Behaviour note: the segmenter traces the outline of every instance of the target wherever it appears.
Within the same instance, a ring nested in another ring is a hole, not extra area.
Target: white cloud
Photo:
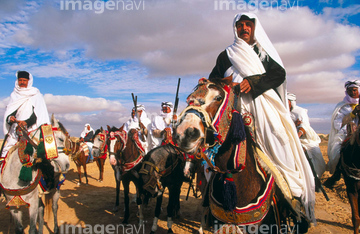
[[[77,96],[73,95],[69,96],[62,96],[49,94],[45,94],[44,97],[49,112],[60,113],[79,113],[88,112],[107,111],[114,112],[118,111],[119,112],[123,111],[124,109],[121,103],[117,101],[110,101],[103,98],[92,98],[81,96]]]

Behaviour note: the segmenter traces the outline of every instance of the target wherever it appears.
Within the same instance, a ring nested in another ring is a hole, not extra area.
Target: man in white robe
[[[30,132],[38,128],[44,124],[50,124],[49,116],[45,101],[43,96],[37,88],[33,87],[33,76],[29,73],[25,71],[18,71],[16,74],[15,88],[11,94],[9,103],[6,107],[4,118],[3,128],[5,137],[8,133],[8,136],[1,155],[0,161],[5,158],[10,148],[14,146],[18,142],[18,137],[16,133],[16,127],[19,125],[26,128]]]
[[[151,125],[150,137],[151,139],[151,147],[152,149],[161,145],[164,139],[164,136],[165,132],[163,131],[170,131],[172,135],[172,133],[173,125],[172,127],[173,119],[173,104],[170,102],[162,102],[160,115],[154,117],[153,121]]]
[[[302,145],[313,165],[318,178],[321,178],[322,174],[325,172],[326,166],[323,156],[320,149],[319,144],[321,143],[321,139],[318,135],[310,125],[308,114],[307,115],[308,110],[304,108],[300,107],[296,105],[296,95],[288,92],[287,96],[289,101],[289,105],[291,117],[294,122]]]
[[[301,200],[305,210],[307,218],[312,222],[316,223],[314,212],[315,196],[315,186],[311,169],[303,150],[294,125],[290,116],[286,95],[285,70],[280,57],[263,29],[259,21],[255,15],[250,13],[236,15],[233,22],[233,29],[235,40],[233,44],[229,46],[220,54],[214,67],[209,77],[210,80],[220,79],[232,75],[234,83],[239,83],[241,93],[237,104],[237,108],[243,116],[248,113],[254,116],[255,128],[255,139],[261,150],[276,166],[286,180],[291,191],[290,195],[285,194],[288,198],[287,200],[295,198]]]
[[[93,129],[90,125],[89,123],[86,123],[84,129],[80,135],[80,142],[85,142],[89,149],[89,162],[92,163],[93,161],[93,156],[91,152],[92,152],[93,142],[93,138],[95,133]]]
[[[149,141],[148,133],[151,127],[151,122],[149,118],[147,116],[144,105],[138,103],[137,108],[137,117],[135,112],[135,108],[132,109],[131,117],[125,124],[123,129],[127,132],[131,129],[137,129],[138,131],[140,143],[141,143],[145,151],[145,154],[149,151],[151,150],[151,145]]]
[[[343,100],[337,104],[333,112],[331,120],[331,130],[329,135],[328,146],[328,152],[329,161],[327,165],[327,170],[329,170],[332,175],[328,180],[324,182],[324,186],[331,188],[341,177],[341,173],[338,169],[339,165],[338,164],[340,157],[340,153],[341,145],[345,138],[347,133],[346,125],[343,124],[343,119],[348,116],[352,119],[349,120],[357,125],[358,119],[354,117],[356,117],[356,107],[359,103],[359,93],[358,89],[360,86],[360,80],[352,80],[345,83],[345,96]]]

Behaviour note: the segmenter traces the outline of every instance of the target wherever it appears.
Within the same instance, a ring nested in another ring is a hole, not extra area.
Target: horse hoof
[[[120,207],[116,206],[113,208],[113,212],[118,212],[119,208]]]
[[[102,183],[103,181],[102,180],[98,180],[98,182]]]
[[[166,233],[174,233],[171,228],[167,230],[169,231]]]
[[[155,234],[155,232],[153,231],[151,231],[150,234]]]
[[[80,186],[81,184],[82,183],[77,183],[77,186]]]
[[[123,224],[128,224],[128,220],[126,219],[127,220],[124,219],[122,223]]]

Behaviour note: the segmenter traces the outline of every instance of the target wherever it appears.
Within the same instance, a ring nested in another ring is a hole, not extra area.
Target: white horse
[[[38,233],[43,233],[44,215],[44,207],[51,203],[49,202],[52,198],[52,206],[54,217],[54,233],[58,233],[59,229],[57,221],[57,212],[58,206],[57,204],[60,197],[60,190],[57,188],[64,174],[69,170],[70,164],[68,157],[63,151],[67,136],[67,132],[59,122],[52,115],[52,128],[54,135],[58,153],[58,157],[50,160],[50,162],[54,169],[55,187],[49,191],[49,193],[45,195],[45,203],[39,198],[41,195],[39,187],[39,183],[42,172],[35,167],[32,167],[32,181],[28,182],[19,179],[20,172],[23,165],[19,159],[19,152],[22,153],[24,149],[19,149],[21,148],[19,143],[10,150],[1,169],[0,184],[7,201],[7,205],[15,222],[15,233],[24,233],[24,228],[22,224],[22,211],[18,208],[23,205],[27,206],[29,210],[30,224],[29,233],[37,233],[36,226],[39,216],[39,228]],[[40,130],[31,133],[29,136],[37,145],[40,135]],[[30,157],[30,161],[35,165],[34,157],[36,150],[34,150],[34,154]]]

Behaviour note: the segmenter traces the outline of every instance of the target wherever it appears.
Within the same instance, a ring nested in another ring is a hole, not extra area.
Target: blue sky
[[[330,133],[330,117],[334,107],[344,96],[343,84],[349,79],[359,79],[360,61],[360,4],[354,0],[284,1],[265,0],[247,1],[230,1],[236,9],[226,8],[222,0],[180,0],[176,1],[160,0],[118,0],[94,1],[78,0],[75,9],[64,7],[76,0],[40,1],[12,0],[0,2],[0,87],[0,114],[2,117],[14,86],[16,70],[28,70],[34,77],[34,84],[44,95],[50,114],[53,113],[66,127],[72,136],[79,136],[86,123],[90,123],[94,129],[107,125],[120,127],[128,119],[132,105],[131,92],[138,96],[138,102],[144,104],[149,117],[159,113],[161,101],[174,101],[178,77],[181,77],[180,98],[180,110],[185,107],[185,100],[200,77],[207,77],[215,63],[217,55],[233,42],[232,22],[234,15],[241,12],[250,11],[258,15],[261,23],[280,55],[287,71],[287,80],[288,90],[296,94],[298,105],[307,108],[312,126],[318,133]],[[0,137],[3,137],[2,122],[0,128]]]

